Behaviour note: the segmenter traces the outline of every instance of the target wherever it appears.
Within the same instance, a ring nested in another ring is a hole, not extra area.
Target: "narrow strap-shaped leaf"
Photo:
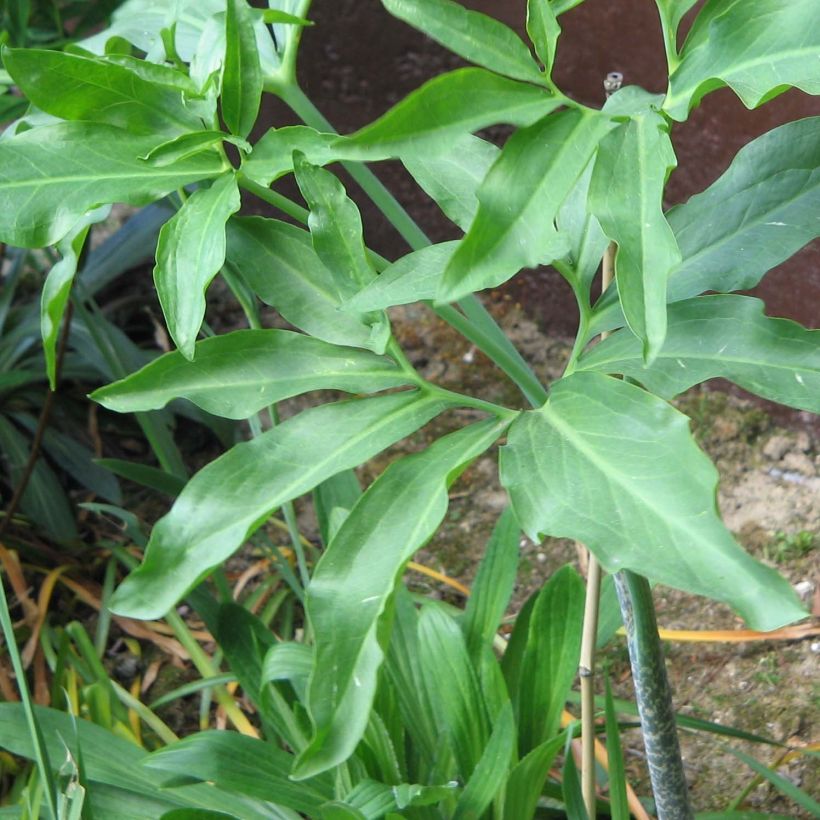
[[[147,80],[129,68],[109,61],[54,50],[36,49],[5,49],[3,55],[4,65],[24,95],[39,109],[62,119],[105,123],[128,130],[132,134],[156,134],[202,129],[201,119],[184,105],[181,90]]]
[[[553,222],[561,205],[586,166],[600,139],[612,125],[606,117],[591,112],[564,111],[545,117],[530,127],[520,130],[510,138],[478,190],[479,209],[467,234],[450,262],[438,293],[439,301],[453,301],[473,291],[502,284],[524,267],[532,267],[564,256],[569,250],[567,238],[556,231]]]
[[[508,422],[492,419],[469,427],[438,440],[426,450],[395,462],[363,495],[340,528],[316,568],[307,593],[307,611],[315,637],[316,662],[309,689],[310,714],[316,731],[310,747],[300,756],[294,775],[301,778],[339,764],[353,752],[365,729],[383,655],[377,630],[403,564],[432,536],[445,514],[448,502],[447,489],[454,477],[501,435]]]
[[[435,151],[406,152],[402,157],[403,164],[419,185],[436,203],[446,216],[464,231],[468,230],[478,208],[477,190],[490,168],[497,158],[500,151],[495,145],[476,136],[464,134],[455,138],[446,145],[439,145]]]
[[[493,638],[498,628],[512,593],[518,566],[520,527],[511,508],[506,508],[495,526],[477,573],[465,611],[462,626],[470,654],[474,661],[479,657],[482,646],[492,646]]]
[[[340,280],[330,272],[313,249],[310,236],[306,231],[279,221],[259,217],[239,218],[233,217],[228,224],[228,260],[263,301],[274,306],[287,321],[315,337],[330,343],[368,348],[378,353],[384,352],[390,333],[389,323],[382,314],[361,314],[339,309],[345,296],[340,290]]]
[[[755,561],[737,544],[718,517],[715,501],[717,471],[691,438],[687,418],[656,397],[621,380],[594,373],[576,373],[554,384],[548,401],[542,409],[524,414],[512,424],[506,447],[501,450],[501,476],[523,528],[535,539],[541,533],[578,539],[589,546],[607,570],[634,569],[662,583],[720,600],[734,607],[754,630],[771,630],[805,616],[790,585],[774,571]]]
[[[514,753],[516,730],[512,707],[509,700],[496,717],[491,735],[481,757],[457,802],[452,820],[467,820],[482,816],[507,781],[509,767]]]
[[[154,271],[154,282],[170,334],[185,359],[192,359],[194,355],[194,344],[205,315],[205,290],[224,263],[226,251],[225,225],[229,217],[240,208],[240,197],[234,173],[228,173],[218,179],[208,188],[195,191],[184,203],[179,211],[160,231]]]
[[[459,4],[448,0],[382,0],[384,6],[392,15],[417,28],[450,50],[468,60],[498,73],[517,79],[532,82],[542,81],[541,74],[526,45],[511,29],[493,18],[478,12],[468,10]]]
[[[689,109],[698,103],[705,94],[724,83],[730,86],[748,108],[754,108],[779,91],[794,85],[809,94],[820,94],[820,67],[816,58],[820,45],[820,30],[816,0],[756,0],[752,3],[741,0],[710,0],[699,13],[683,49],[681,62],[670,78],[670,87],[664,108],[676,120],[686,120]]]
[[[390,359],[367,351],[337,346],[288,330],[265,329],[261,330],[242,330],[205,339],[197,343],[195,361],[189,362],[178,352],[167,353],[126,378],[95,391],[90,397],[116,413],[159,409],[175,398],[185,398],[214,415],[235,419],[247,418],[268,405],[298,394],[319,389],[343,390],[350,393],[369,393],[411,383],[411,379]]]
[[[239,444],[201,470],[187,485],[168,514],[154,528],[143,564],[124,581],[112,598],[110,609],[135,618],[159,617],[206,574],[225,560],[263,523],[271,511],[308,490],[335,473],[360,464],[430,420],[447,406],[440,400],[412,391],[380,397],[335,403],[307,410],[251,441]]]
[[[454,137],[476,131],[491,124],[504,123],[519,126],[530,125],[561,105],[561,100],[544,89],[507,79],[478,68],[466,68],[443,74],[427,82],[375,121],[348,137],[340,138],[338,147],[350,159],[375,160],[438,148]]]
[[[150,151],[142,158],[154,165],[163,166],[210,149],[224,141],[231,142],[245,142],[220,131],[201,131],[190,132],[171,139],[158,145]]]
[[[461,630],[452,618],[434,606],[423,607],[419,620],[419,633],[420,661],[423,673],[431,690],[435,694],[432,703],[441,738],[441,743],[449,743],[452,748],[458,773],[463,781],[468,781],[480,760],[490,735],[490,717],[480,689],[478,678],[469,658]]]
[[[522,660],[518,696],[519,753],[524,756],[555,735],[560,727],[561,715],[572,683],[577,673],[580,648],[584,601],[583,583],[577,573],[569,566],[564,566],[552,576],[539,593],[529,619],[528,637]]]
[[[269,801],[312,816],[333,794],[330,778],[320,777],[310,783],[294,784],[288,777],[293,757],[273,744],[234,732],[206,731],[197,733],[174,744],[162,748],[143,759],[142,767],[173,783],[175,778],[212,783],[219,789]]]
[[[121,202],[137,205],[146,204],[176,189],[200,180],[215,177],[225,170],[222,157],[211,153],[199,154],[165,167],[154,167],[139,159],[156,144],[156,138],[135,136],[112,126],[81,122],[69,122],[33,129],[0,142],[0,239],[18,247],[40,247],[54,243],[68,233],[89,210],[102,204]]]
[[[449,263],[458,246],[458,241],[450,241],[424,247],[406,255],[384,269],[376,279],[343,304],[344,309],[359,312],[384,309],[391,306],[434,299],[440,282]]]
[[[566,744],[567,732],[562,733],[545,741],[526,755],[511,771],[507,781],[505,792],[503,820],[515,820],[533,816],[545,782],[549,773],[552,762]]]
[[[225,23],[226,46],[222,80],[221,110],[223,118],[231,133],[243,138],[248,136],[256,120],[261,100],[263,80],[253,16],[246,0],[227,0]]]
[[[663,118],[653,110],[631,118],[605,137],[600,144],[589,189],[589,207],[599,221],[605,234],[618,245],[615,260],[615,272],[620,300],[629,326],[642,341],[645,359],[649,362],[657,355],[666,333],[666,290],[669,273],[682,258],[674,236],[662,212],[662,195],[668,171],[677,164]]]
[[[669,326],[666,340],[653,364],[644,369],[638,340],[623,329],[593,348],[580,359],[579,368],[632,376],[662,398],[671,398],[694,385],[715,377],[725,378],[758,395],[779,403],[820,414],[820,330],[808,330],[790,320],[770,318],[764,315],[764,302],[740,295],[709,295],[674,303],[669,306]]]
[[[617,716],[609,678],[605,680],[606,687],[605,700],[606,742],[608,769],[610,808],[612,820],[629,820],[630,816],[627,797],[625,768]]]
[[[537,54],[544,66],[548,75],[551,73],[554,62],[557,42],[561,31],[556,12],[548,0],[528,0],[526,25],[527,33],[535,48]]]
[[[318,256],[339,282],[339,288],[342,293],[353,287],[357,288],[365,286],[375,278],[375,272],[368,259],[363,238],[361,216],[355,203],[347,196],[344,186],[332,173],[307,161],[304,155],[299,152],[294,155],[295,175],[301,192],[310,210],[308,221],[314,248]]]
[[[820,204],[820,117],[813,117],[785,124],[766,133],[741,148],[724,174],[704,191],[669,211],[667,215],[683,256],[683,261],[670,277],[668,299],[674,301],[689,298],[707,290],[725,292],[753,288],[766,273],[820,234],[820,221],[816,217]]]

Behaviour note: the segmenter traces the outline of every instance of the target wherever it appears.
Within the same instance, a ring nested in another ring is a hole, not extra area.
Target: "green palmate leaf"
[[[816,58],[820,45],[820,30],[815,0],[757,0],[753,4],[742,0],[710,0],[700,12],[684,45],[681,62],[670,77],[670,86],[664,108],[676,120],[686,120],[689,109],[698,103],[705,94],[724,84],[729,85],[747,107],[753,108],[790,86],[795,86],[810,94],[820,94],[820,65]]]
[[[527,643],[522,657],[518,696],[519,750],[522,757],[554,736],[560,727],[561,715],[571,686],[577,672],[580,649],[584,602],[584,585],[577,573],[570,566],[565,566],[552,576],[539,593],[529,618]]]
[[[121,202],[137,205],[146,204],[178,188],[200,180],[215,177],[225,170],[224,160],[215,154],[199,154],[164,168],[154,167],[137,158],[148,152],[156,143],[156,138],[132,136],[120,129],[111,126],[80,122],[74,122],[33,129],[0,142],[0,238],[17,247],[41,247],[58,241],[91,209],[102,204]]]
[[[449,263],[459,244],[456,240],[428,246],[408,254],[383,270],[381,274],[369,285],[360,291],[343,305],[344,309],[356,312],[379,310],[396,305],[434,299],[440,282]]]
[[[500,150],[490,142],[470,134],[463,134],[447,142],[448,146],[441,145],[434,151],[407,152],[402,157],[403,164],[419,185],[436,203],[446,216],[466,232],[473,219],[478,208],[477,190],[490,168],[497,158]]]
[[[166,782],[210,782],[219,789],[271,802],[310,815],[315,814],[323,803],[333,797],[332,784],[328,778],[319,778],[310,783],[295,784],[288,778],[293,757],[273,744],[233,732],[206,731],[198,733],[153,753],[142,760],[142,766]]]
[[[526,817],[533,817],[553,760],[565,746],[567,738],[567,732],[562,733],[547,740],[529,753],[510,771],[505,791],[503,820],[519,820]]]
[[[507,779],[509,767],[515,753],[516,727],[511,704],[508,700],[495,719],[492,733],[484,749],[483,753],[458,800],[453,816],[453,820],[468,820],[482,816],[504,785]]]
[[[330,133],[321,133],[307,126],[299,125],[269,129],[253,147],[253,151],[244,161],[241,168],[242,174],[251,180],[267,187],[275,180],[293,170],[293,155],[296,150],[303,153],[308,161],[316,165],[325,165],[336,160],[345,158],[344,145],[339,143],[339,135]]]
[[[503,75],[530,82],[541,82],[543,78],[527,47],[517,34],[500,22],[486,15],[466,9],[459,4],[448,0],[382,0],[384,6],[392,15],[417,28],[444,46],[467,60]]]
[[[528,0],[527,7],[527,19],[526,26],[528,35],[535,48],[537,54],[549,75],[554,64],[556,48],[561,29],[557,19],[557,13],[547,0]]]
[[[578,539],[590,547],[608,571],[631,568],[660,582],[729,603],[754,629],[771,630],[805,615],[788,583],[772,570],[754,561],[739,547],[718,517],[715,501],[717,470],[691,439],[687,418],[658,398],[628,383],[596,373],[576,373],[556,383],[544,408],[519,417],[510,430],[509,443],[501,452],[501,474],[523,528],[535,539],[541,533]]]
[[[157,292],[170,334],[183,356],[191,360],[194,355],[194,345],[205,314],[205,290],[224,263],[226,251],[225,225],[229,217],[239,209],[241,203],[235,176],[231,171],[217,179],[209,188],[196,190],[183,204],[179,211],[160,231],[156,254],[156,264],[153,274]]]
[[[511,508],[507,508],[502,514],[495,527],[478,570],[465,611],[462,626],[470,654],[474,661],[478,658],[482,647],[491,646],[513,590],[518,564],[520,528]]]
[[[391,359],[362,350],[341,347],[286,330],[241,330],[197,342],[195,361],[187,361],[178,351],[165,354],[130,376],[94,392],[91,397],[110,410],[128,412],[159,409],[175,398],[185,398],[214,415],[235,419],[246,419],[266,406],[292,396],[318,389],[342,390],[352,393],[368,393],[408,384],[411,380]]]
[[[227,0],[227,11],[225,19],[226,44],[222,83],[221,111],[224,122],[232,133],[244,139],[248,136],[257,118],[263,86],[263,78],[252,13],[245,0]]]
[[[544,118],[512,136],[478,190],[479,209],[467,234],[448,267],[438,293],[439,301],[453,301],[473,291],[498,285],[508,280],[522,267],[532,267],[565,256],[569,249],[567,238],[556,231],[553,221],[561,205],[586,166],[598,142],[612,125],[608,119],[594,112],[565,111]]]
[[[111,208],[103,207],[89,213],[56,246],[62,255],[62,259],[53,265],[44,283],[41,298],[40,322],[46,368],[51,390],[55,389],[57,348],[57,339],[61,321],[67,305],[73,280],[76,273],[81,253],[91,224],[102,221],[107,218]]]
[[[592,349],[581,358],[579,368],[628,375],[638,380],[654,393],[665,398],[671,398],[694,385],[711,378],[723,377],[758,395],[779,403],[820,414],[820,330],[808,330],[789,320],[768,318],[764,314],[764,303],[756,299],[737,295],[710,295],[678,302],[669,306],[669,327],[666,340],[654,363],[648,368],[643,368],[638,341],[629,333],[620,331]]]
[[[671,209],[667,215],[683,256],[682,264],[672,273],[669,283],[669,300],[673,301],[694,296],[706,290],[729,291],[753,288],[768,270],[787,259],[800,248],[820,234],[820,222],[816,217],[820,204],[820,116],[781,125],[751,142],[740,150],[725,173],[707,189],[684,204]]]
[[[131,134],[158,134],[202,129],[202,123],[198,116],[184,105],[181,91],[177,88],[148,81],[127,67],[106,61],[52,50],[24,49],[6,49],[3,54],[4,65],[27,98],[39,109],[62,119],[101,122],[127,129]]]
[[[362,463],[386,447],[417,429],[447,407],[442,400],[412,391],[380,397],[335,403],[307,410],[253,440],[238,445],[200,471],[188,484],[169,513],[155,525],[143,564],[124,581],[109,604],[114,611],[134,617],[151,618],[164,614],[181,596],[214,567],[230,556],[273,510],[336,473]]]
[[[662,212],[662,195],[668,172],[677,163],[662,117],[653,110],[622,123],[601,141],[591,179],[589,193],[589,208],[597,218],[605,234],[618,245],[615,260],[615,272],[619,296],[627,322],[632,330],[643,342],[644,357],[650,362],[660,349],[666,330],[666,290],[669,273],[682,258],[674,236]]]
[[[432,705],[439,731],[440,745],[449,744],[453,752],[457,769],[462,780],[467,782],[475,770],[487,745],[491,729],[491,721],[482,695],[478,678],[470,661],[463,635],[453,619],[432,605],[422,610],[419,620],[419,632],[420,664],[429,689],[434,694]]]
[[[363,238],[361,216],[355,204],[347,195],[343,185],[332,173],[308,162],[303,154],[297,151],[294,155],[295,175],[301,192],[310,210],[308,222],[314,249],[321,260],[339,282],[339,290],[344,292],[352,287],[358,288],[366,285],[374,279],[376,274],[368,259]]]
[[[501,435],[508,422],[493,419],[471,426],[439,440],[426,450],[393,463],[360,499],[331,542],[323,558],[317,566],[308,589],[307,610],[315,636],[315,666],[309,689],[310,712],[315,728],[314,740],[299,760],[294,775],[301,778],[339,764],[352,753],[364,732],[375,691],[377,674],[384,656],[378,632],[387,603],[404,564],[434,533],[447,510],[447,487],[463,469]]]
[[[339,139],[338,148],[347,158],[372,160],[430,151],[432,147],[438,148],[450,139],[495,123],[506,123],[518,126],[530,125],[561,105],[561,101],[544,89],[506,79],[477,68],[466,68],[443,74],[426,83],[376,121],[350,136]],[[533,70],[539,71],[533,62]]]
[[[303,230],[274,220],[253,217],[231,219],[228,225],[228,260],[263,301],[274,306],[286,320],[308,333],[330,343],[369,348],[383,354],[389,337],[389,325],[382,314],[362,314],[338,310],[344,299],[356,290],[350,284],[340,291],[341,280],[330,272],[313,249],[309,234]]]

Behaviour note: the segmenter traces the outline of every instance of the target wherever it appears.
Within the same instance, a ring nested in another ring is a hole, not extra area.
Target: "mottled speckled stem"
[[[690,802],[681,756],[671,695],[649,582],[640,575],[624,570],[613,575],[626,631],[635,691],[640,716],[649,771],[659,820],[689,820],[694,817]]]

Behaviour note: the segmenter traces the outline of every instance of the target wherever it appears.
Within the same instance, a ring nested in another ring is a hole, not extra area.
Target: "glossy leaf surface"
[[[307,410],[251,441],[239,444],[201,470],[186,486],[169,513],[156,524],[142,565],[122,583],[111,601],[111,609],[132,617],[149,618],[160,616],[210,570],[229,557],[275,508],[302,494],[337,472],[356,466],[419,427],[444,409],[442,401],[411,391],[381,397],[330,404]]]
[[[660,582],[729,603],[754,629],[771,630],[805,616],[788,583],[772,570],[756,562],[739,547],[718,517],[715,501],[717,473],[709,459],[697,448],[688,430],[688,419],[658,398],[620,380],[594,373],[577,373],[556,383],[544,408],[522,415],[513,425],[501,454],[502,483],[509,491],[520,522],[534,540],[541,533],[580,540],[592,550],[609,572],[628,567]]]
[[[698,0],[656,0],[663,24],[670,32],[676,32],[681,20],[685,15],[695,4]]]
[[[553,760],[566,744],[566,732],[546,741],[521,759],[513,768],[509,775],[505,792],[504,811],[503,820],[516,820],[520,818],[533,816]]]
[[[491,717],[487,712],[478,677],[471,663],[462,632],[452,618],[433,606],[427,606],[421,610],[418,628],[421,668],[430,688],[433,711],[439,731],[439,747],[449,745],[453,753],[457,770],[462,781],[467,781],[480,761],[491,732]]]
[[[182,94],[179,89],[147,80],[127,67],[108,61],[51,50],[27,49],[10,49],[3,52],[4,65],[27,98],[41,110],[65,120],[76,120],[105,123],[127,130],[131,134],[150,135],[202,129],[202,121],[183,104]]]
[[[55,389],[57,346],[57,339],[62,318],[66,308],[82,250],[91,224],[104,220],[108,215],[111,209],[104,207],[90,213],[74,227],[70,233],[59,242],[57,248],[62,255],[61,259],[53,265],[44,282],[41,297],[40,323],[46,369],[51,389]]]
[[[477,190],[490,168],[497,158],[500,151],[493,143],[472,135],[465,134],[453,139],[449,146],[442,146],[434,152],[407,152],[402,158],[403,164],[419,185],[436,203],[446,216],[464,231],[468,230],[478,208]]]
[[[384,6],[393,15],[420,30],[449,50],[469,61],[503,75],[530,82],[538,82],[542,80],[541,74],[526,45],[512,30],[492,17],[466,9],[461,5],[450,0],[382,0]]]
[[[298,394],[320,389],[342,390],[352,393],[368,393],[408,384],[410,380],[391,359],[362,350],[335,346],[308,336],[284,330],[242,330],[205,339],[197,343],[195,361],[187,361],[178,351],[165,354],[136,373],[94,392],[91,397],[110,410],[128,412],[159,409],[175,398],[185,398],[214,415],[235,419],[247,418],[268,405]]]
[[[683,256],[682,264],[670,275],[669,301],[689,298],[707,290],[724,292],[753,288],[768,270],[787,259],[804,245],[820,234],[820,221],[816,217],[820,204],[820,117],[813,117],[783,125],[754,140],[740,150],[725,173],[703,192],[694,196],[684,204],[671,209],[667,215]]]
[[[319,132],[307,126],[298,125],[269,129],[253,147],[253,151],[244,161],[241,168],[242,174],[261,185],[268,186],[277,179],[293,170],[293,152],[298,151],[304,154],[308,161],[316,165],[325,165],[337,159],[344,158],[344,144],[339,142],[339,135]]]
[[[149,152],[156,143],[156,138],[133,136],[115,127],[81,122],[71,122],[30,130],[0,142],[0,239],[18,247],[41,247],[58,241],[92,208],[108,203],[121,202],[136,205],[146,204],[180,187],[219,175],[224,169],[222,159],[215,154],[204,153],[180,161],[168,167],[155,167],[137,158]]]
[[[377,160],[430,149],[434,143],[438,147],[442,142],[496,123],[527,126],[559,107],[562,102],[544,89],[513,81],[478,68],[466,68],[443,74],[427,82],[373,123],[339,141],[338,149],[351,159]]]
[[[668,171],[677,164],[662,118],[650,110],[623,123],[601,141],[591,179],[589,193],[589,208],[597,218],[605,234],[616,243],[615,274],[621,305],[630,328],[642,340],[645,359],[650,362],[660,349],[666,330],[666,292],[668,275],[681,259],[674,235],[662,212],[662,195]]]
[[[226,251],[225,225],[229,217],[240,209],[240,196],[234,174],[228,173],[216,180],[210,187],[197,190],[187,199],[175,215],[160,231],[154,271],[154,282],[170,334],[184,357],[193,359],[194,345],[205,314],[205,290],[224,263]]]
[[[248,136],[256,120],[261,100],[263,81],[253,17],[246,0],[227,0],[225,21],[226,43],[222,82],[221,110],[223,118],[231,133],[243,138]]]
[[[526,25],[527,33],[536,51],[548,74],[550,74],[554,63],[556,48],[561,29],[554,9],[547,0],[528,0]]]
[[[200,732],[155,752],[143,759],[142,765],[163,779],[171,781],[176,777],[214,784],[217,788],[268,801],[308,814],[315,813],[322,804],[332,797],[332,786],[327,778],[320,778],[314,783],[295,784],[288,778],[293,757],[273,744],[234,732],[206,731]]]
[[[336,534],[314,572],[307,594],[307,611],[315,636],[315,666],[309,689],[310,711],[316,733],[309,749],[300,757],[295,774],[301,778],[339,764],[353,752],[366,726],[383,654],[378,635],[379,624],[402,567],[435,532],[448,507],[447,486],[469,463],[501,435],[507,423],[492,419],[443,437],[421,453],[404,458],[390,466],[357,503]]]
[[[371,284],[364,288],[344,304],[344,309],[358,312],[383,309],[391,306],[434,299],[440,282],[458,244],[455,240],[428,246],[408,254],[387,267]]]
[[[684,45],[681,62],[670,78],[670,90],[664,107],[675,120],[684,120],[692,106],[697,104],[706,93],[723,84],[729,85],[748,108],[753,108],[788,86],[795,86],[810,94],[820,94],[820,65],[817,56],[820,46],[820,18],[815,0],[757,0],[751,3],[744,0],[710,0],[700,12]]]
[[[763,315],[764,304],[757,299],[736,295],[710,295],[674,303],[669,308],[669,328],[666,341],[654,363],[648,368],[643,367],[636,339],[621,330],[592,349],[580,359],[579,368],[627,375],[639,381],[654,393],[665,398],[672,398],[692,386],[711,378],[722,377],[734,382],[749,391],[775,402],[820,414],[820,330],[808,330],[789,320],[770,318]]]
[[[257,217],[231,219],[228,226],[228,260],[263,301],[274,306],[287,321],[314,336],[330,343],[363,347],[382,353],[389,337],[389,326],[381,314],[365,315],[339,309],[345,297],[352,296],[356,288],[330,272],[314,250],[308,233],[285,223]]]
[[[363,238],[361,217],[358,208],[348,196],[343,185],[332,173],[308,162],[301,153],[296,153],[294,158],[296,179],[302,194],[310,210],[308,222],[314,249],[321,260],[339,282],[340,290],[349,289],[351,285],[361,287],[375,279],[375,273],[368,259]]]
[[[468,232],[450,263],[438,293],[438,301],[453,301],[473,291],[502,284],[524,267],[532,267],[564,256],[569,249],[567,238],[556,231],[553,221],[562,203],[583,171],[599,140],[610,126],[609,121],[597,114],[565,111],[544,118],[528,128],[519,130],[508,141],[478,190],[479,209]]]
[[[528,622],[528,636],[522,659],[518,695],[519,753],[523,757],[553,737],[560,727],[562,711],[578,669],[584,605],[584,584],[576,572],[569,566],[564,566],[553,575],[538,594]]]
[[[482,646],[491,647],[513,591],[518,567],[520,528],[512,510],[509,506],[504,511],[495,526],[485,552],[466,604],[462,626],[472,659],[479,657]]]

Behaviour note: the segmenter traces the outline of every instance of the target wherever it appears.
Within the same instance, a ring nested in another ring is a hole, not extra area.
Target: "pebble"
[[[780,435],[773,435],[767,442],[763,448],[763,454],[773,461],[779,461],[788,452],[791,447],[791,442],[787,437]]]
[[[813,592],[815,587],[811,581],[807,580],[802,580],[794,585],[795,591],[803,603],[807,603]]]
[[[797,472],[803,475],[810,476],[814,474],[815,470],[814,465],[808,456],[801,452],[789,452],[782,459],[784,467],[790,471]]]
[[[811,440],[809,434],[804,430],[802,430],[797,433],[795,440],[795,445],[797,449],[805,453],[811,449]]]

